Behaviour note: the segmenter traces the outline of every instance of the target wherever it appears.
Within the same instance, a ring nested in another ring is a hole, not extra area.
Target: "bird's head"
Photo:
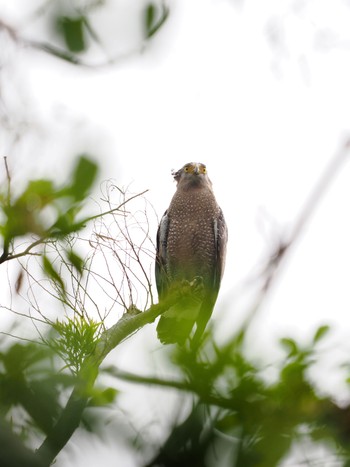
[[[177,171],[172,172],[174,179],[179,186],[179,183],[187,185],[199,185],[204,182],[207,184],[211,185],[210,181],[207,175],[206,165],[202,163],[192,162],[185,164],[182,168]]]

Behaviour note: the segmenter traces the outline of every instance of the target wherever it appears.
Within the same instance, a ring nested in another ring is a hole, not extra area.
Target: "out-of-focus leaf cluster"
[[[151,467],[191,465],[204,467],[214,465],[222,466],[269,467],[278,466],[290,453],[293,446],[304,441],[315,445],[320,442],[328,447],[339,465],[346,465],[350,458],[348,435],[350,428],[350,406],[340,407],[329,397],[319,395],[315,385],[311,383],[308,374],[316,358],[316,345],[327,334],[328,326],[320,326],[309,346],[302,347],[292,338],[281,339],[281,345],[286,351],[286,357],[275,370],[275,377],[270,376],[269,368],[247,357],[243,342],[244,332],[237,336],[224,346],[218,348],[213,341],[207,343],[204,353],[197,354],[179,347],[174,354],[174,361],[183,374],[182,389],[195,394],[193,406],[186,419],[174,427],[154,458],[147,466]]]
[[[72,64],[93,67],[112,64],[127,56],[143,50],[147,41],[155,35],[164,25],[169,15],[170,11],[165,0],[158,0],[138,2],[136,6],[127,2],[118,5],[102,0],[93,0],[89,1],[72,0],[68,2],[64,0],[45,1],[40,9],[34,10],[29,22],[34,18],[42,23],[44,35],[37,37],[34,28],[30,40],[21,38],[21,41],[33,47]],[[129,33],[123,34],[124,23],[121,28],[120,17],[129,22],[129,30],[135,30],[135,38],[130,40]],[[15,30],[12,25],[5,25],[11,31]],[[16,31],[17,37],[21,36],[21,31]]]
[[[56,373],[52,362],[53,354],[46,346],[30,344],[15,344],[0,353],[0,360],[2,369],[0,373],[0,409],[3,417],[15,407],[21,407],[28,415],[24,418],[32,420],[31,424],[23,423],[17,426],[17,418],[13,418],[15,430],[25,435],[34,427],[45,433],[49,432],[60,411],[59,396],[63,389],[73,384],[73,378],[63,373]]]
[[[62,341],[56,345],[40,345],[32,343],[24,344],[15,344],[0,352],[0,413],[1,419],[5,418],[12,420],[12,428],[14,432],[21,435],[22,439],[32,438],[34,433],[49,434],[60,415],[65,405],[65,394],[77,384],[77,375],[72,372],[67,372],[62,369],[61,360],[57,359],[57,355],[62,353],[59,347],[63,347]],[[88,406],[93,407],[100,407],[113,403],[118,391],[112,387],[100,387],[96,386],[87,394],[83,395],[88,398]],[[69,338],[69,342],[76,350],[80,343],[83,347],[81,352],[87,352],[92,350],[93,342],[90,342],[90,348],[88,348],[88,339],[83,342],[80,338],[89,334],[88,326],[79,325],[74,327]],[[90,339],[95,335],[97,325],[90,325]],[[94,430],[88,418],[82,422],[87,429]],[[19,409],[23,410],[24,416],[19,416]],[[99,416],[95,412],[95,419]],[[75,356],[76,361],[80,357]]]
[[[86,52],[90,45],[90,41],[98,41],[98,34],[94,29],[91,23],[90,13],[96,9],[99,5],[95,3],[85,7],[84,9],[76,7],[67,12],[58,9],[54,19],[56,31],[61,39],[62,44],[64,44],[66,51],[74,54]],[[155,35],[163,25],[167,19],[169,14],[169,9],[164,3],[154,2],[150,2],[145,5],[143,14],[144,32],[145,39],[148,39]]]
[[[82,207],[82,203],[92,186],[97,174],[97,165],[85,156],[81,156],[78,161],[69,181],[62,187],[55,187],[52,180],[38,180],[30,181],[22,193],[13,200],[7,200],[5,193],[2,194],[0,207],[4,215],[5,221],[1,227],[0,231],[5,243],[9,243],[16,238],[31,233],[41,237],[54,237],[58,238],[81,229],[84,225],[84,220],[78,220],[77,216]]]
[[[19,239],[27,238],[30,234],[33,241],[29,247],[21,253],[29,253],[31,248],[38,244],[42,244],[49,240],[61,239],[80,230],[85,226],[87,219],[79,217],[80,212],[96,178],[98,169],[96,164],[86,156],[80,156],[69,179],[63,186],[57,187],[52,180],[43,179],[30,181],[22,192],[14,198],[11,194],[11,186],[0,194],[0,234],[3,240],[3,252],[0,263],[19,255],[16,249]],[[78,271],[82,272],[83,262],[79,255],[70,248],[67,248],[66,255],[68,259]],[[45,271],[54,281],[60,281],[59,275],[48,257],[44,256],[43,265]]]

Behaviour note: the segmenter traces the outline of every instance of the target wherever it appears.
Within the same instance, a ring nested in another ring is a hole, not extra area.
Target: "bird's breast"
[[[216,250],[214,226],[214,222],[218,212],[218,207],[214,198],[203,193],[193,193],[189,196],[184,196],[174,197],[168,211],[169,221],[169,228],[167,242],[168,272],[173,279],[177,278],[182,279],[192,280],[194,276],[201,276],[205,281],[211,278],[213,269],[215,264]]]

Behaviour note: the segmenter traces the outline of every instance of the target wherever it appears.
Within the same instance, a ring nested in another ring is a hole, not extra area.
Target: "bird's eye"
[[[185,166],[184,169],[185,172],[188,172],[189,171],[189,167],[187,166]]]
[[[203,174],[206,174],[207,172],[207,171],[206,167],[203,167],[202,170]]]

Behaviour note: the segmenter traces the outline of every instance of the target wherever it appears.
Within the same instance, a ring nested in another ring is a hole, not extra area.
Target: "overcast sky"
[[[150,188],[149,196],[159,215],[165,210],[175,189],[170,172],[193,160],[206,163],[218,199],[226,216],[230,232],[227,268],[223,289],[226,293],[249,273],[264,252],[268,251],[270,239],[293,222],[318,179],[349,133],[350,101],[348,86],[350,79],[350,31],[344,27],[350,19],[350,8],[344,1],[277,2],[193,0],[175,2],[168,22],[141,56],[136,56],[114,67],[96,71],[80,70],[65,64],[54,64],[56,60],[43,61],[39,54],[28,54],[27,63],[30,87],[39,105],[38,114],[54,122],[59,113],[81,117],[81,145],[100,155],[104,177],[114,176],[121,185],[133,182],[133,190]],[[347,214],[349,196],[349,163],[342,170],[317,210],[292,256],[264,316],[267,321],[304,328],[323,320],[343,319],[348,309],[349,218]],[[101,147],[101,140],[89,134],[91,128],[105,136],[105,146]],[[58,171],[63,170],[60,157],[51,158]],[[46,161],[56,149],[46,148]]]
[[[321,174],[350,134],[350,4],[341,0],[288,1],[178,0],[171,3],[171,14],[166,24],[140,56],[136,55],[115,66],[98,70],[80,70],[51,58],[44,60],[40,53],[22,52],[21,59],[38,126],[50,134],[44,138],[45,150],[26,161],[28,173],[35,173],[39,160],[42,173],[55,169],[60,177],[66,171],[60,155],[62,139],[77,132],[76,150],[89,150],[100,158],[103,178],[114,177],[122,186],[131,184],[134,191],[150,188],[149,197],[159,215],[167,208],[175,188],[170,171],[192,160],[205,163],[229,227],[229,246],[226,271],[219,302],[222,306],[225,328],[236,323],[244,307],[240,304],[227,311],[227,305],[270,247],[272,240],[292,224]],[[260,345],[268,347],[280,335],[308,337],[319,324],[333,324],[344,349],[350,328],[349,315],[350,298],[349,275],[350,264],[349,167],[348,162],[333,181],[283,268],[283,272],[256,322]],[[213,317],[220,322],[220,305]],[[68,130],[66,124],[67,118],[74,122]],[[7,2],[1,0],[0,15]]]

